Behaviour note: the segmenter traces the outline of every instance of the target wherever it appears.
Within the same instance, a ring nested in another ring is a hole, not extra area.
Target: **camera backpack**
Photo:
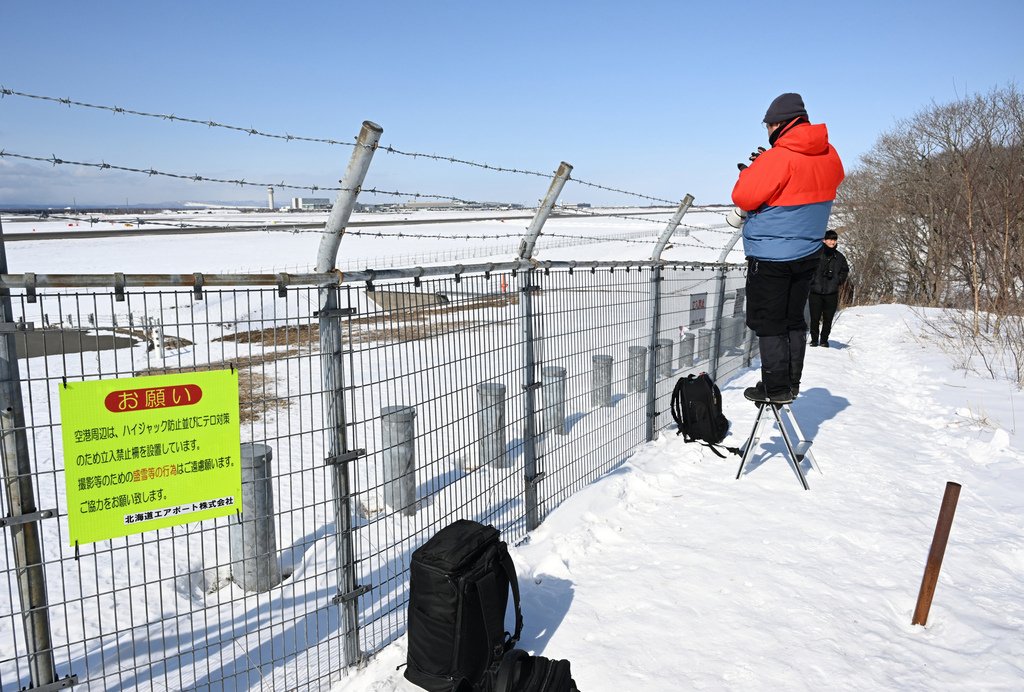
[[[684,435],[684,442],[699,442],[707,446],[720,457],[726,458],[714,447],[727,436],[730,423],[723,413],[720,389],[705,372],[698,375],[692,374],[677,381],[671,399],[671,413],[678,427],[678,434]],[[725,447],[728,451],[739,454],[739,449]]]
[[[474,689],[520,638],[523,623],[518,583],[514,565],[498,530],[471,520],[460,519],[440,530],[412,554],[407,628],[408,636],[407,667],[404,674],[409,681],[431,692],[449,692],[453,690]],[[505,617],[510,588],[513,596],[515,616],[514,633],[505,631]]]

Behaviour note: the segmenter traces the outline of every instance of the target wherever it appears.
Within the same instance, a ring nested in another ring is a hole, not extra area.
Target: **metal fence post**
[[[683,199],[661,235],[652,253],[651,260],[656,263],[653,268],[650,283],[650,324],[649,347],[651,357],[647,370],[647,393],[645,435],[646,441],[652,441],[655,436],[655,424],[657,416],[657,388],[656,384],[658,372],[663,369],[660,362],[659,338],[660,324],[662,268],[660,262],[662,253],[675,230],[694,199],[692,195],[687,194]],[[670,361],[667,368],[671,368]]]
[[[543,403],[542,428],[542,433],[553,433],[559,435],[566,435],[565,416],[566,371],[565,367],[548,366],[542,368],[542,399]]]
[[[240,522],[232,521],[229,525],[229,533],[232,580],[244,590],[251,592],[266,592],[281,583],[281,573],[277,552],[276,533],[274,523],[274,504],[271,477],[272,449],[265,444],[243,443],[241,447],[242,503],[243,511]]]
[[[344,392],[344,339],[341,320],[352,311],[340,307],[340,288],[336,283],[320,286],[319,334],[324,392],[325,427],[328,432],[328,462],[333,468],[332,478],[335,506],[338,593],[333,602],[341,607],[341,620],[344,639],[342,666],[354,666],[361,658],[358,629],[358,597],[363,590],[357,583],[353,539],[353,514],[350,464],[361,454],[348,448]],[[325,273],[334,271],[339,245],[383,129],[371,122],[364,121],[341,186],[325,226],[318,252],[316,272]]]
[[[416,512],[415,418],[416,408],[409,406],[389,406],[381,409],[381,419],[384,481],[383,498],[385,505],[407,516],[415,516]]]
[[[717,379],[721,339],[722,319],[724,309],[726,276],[726,258],[740,238],[742,237],[744,219],[740,220],[740,225],[723,248],[717,260],[718,270],[717,302],[715,315],[713,339],[710,369],[711,379]]]
[[[611,407],[612,403],[612,375],[613,357],[609,355],[593,355],[592,360],[592,377],[591,406]]]
[[[533,284],[536,272],[531,268],[519,273],[520,299],[519,303],[523,337],[524,399],[524,495],[527,531],[535,529],[540,523],[538,495],[536,485],[542,476],[537,471],[536,408],[535,390],[541,385],[537,380],[536,363],[534,350],[533,299],[534,291],[539,290],[539,286]],[[537,238],[572,170],[572,166],[565,162],[561,162],[549,187],[547,194],[538,209],[520,245],[518,256],[520,260],[532,261]]]
[[[38,521],[44,517],[38,515],[32,480],[32,472],[21,389],[19,366],[17,360],[15,324],[9,288],[0,288],[0,363],[0,451],[2,455],[3,477],[10,518],[8,522],[15,562],[20,603],[28,653],[28,666],[33,687],[40,687],[54,683],[56,676],[53,659],[45,577],[42,565],[42,554]],[[0,222],[0,275],[8,271],[2,224]]]

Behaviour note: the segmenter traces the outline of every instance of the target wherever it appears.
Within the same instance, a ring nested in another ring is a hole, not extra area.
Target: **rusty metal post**
[[[960,491],[962,485],[952,482],[947,482],[930,550],[928,556],[916,606],[912,621],[914,625],[926,625],[929,612],[950,531]]]

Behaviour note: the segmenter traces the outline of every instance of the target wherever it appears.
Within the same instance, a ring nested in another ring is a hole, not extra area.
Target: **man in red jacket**
[[[818,265],[824,237],[836,191],[844,176],[843,166],[835,149],[829,143],[825,124],[811,124],[801,96],[795,93],[784,93],[771,102],[764,118],[772,148],[752,155],[750,166],[740,165],[740,175],[732,193],[733,203],[748,214],[743,229],[744,249],[748,264],[746,281],[747,325],[758,336],[762,367],[762,381],[756,386],[745,389],[744,395],[752,401],[780,404],[791,402],[798,392],[806,347],[807,325],[803,316],[811,279]]]

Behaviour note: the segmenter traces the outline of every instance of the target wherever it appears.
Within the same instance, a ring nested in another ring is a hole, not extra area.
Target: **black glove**
[[[751,153],[749,160],[752,162],[761,154],[767,150],[763,147],[759,146],[757,150]]]
[[[742,163],[738,163],[737,166],[740,171],[741,171],[745,170],[748,166],[746,164]]]

